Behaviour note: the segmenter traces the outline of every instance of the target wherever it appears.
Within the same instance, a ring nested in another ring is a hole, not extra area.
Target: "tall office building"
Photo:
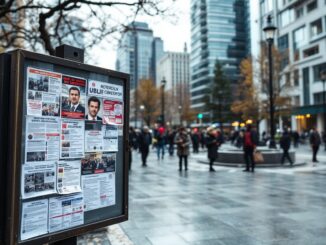
[[[239,65],[242,59],[246,57],[250,52],[248,2],[247,0],[191,0],[191,53],[190,57],[191,77],[191,98],[192,108],[203,111],[203,98],[214,77],[214,67],[217,59],[222,64],[224,72],[234,85],[239,80]]]
[[[274,41],[280,52],[285,52],[288,54],[283,56],[282,65],[283,69],[281,83],[285,83],[285,80],[290,81],[292,88],[289,94],[291,96],[294,108],[293,107],[291,118],[286,126],[291,126],[293,130],[308,130],[316,125],[321,132],[324,127],[323,113],[324,109],[323,104],[323,88],[320,73],[322,70],[326,70],[326,0],[280,0],[276,1],[270,0],[260,0],[260,16],[261,40],[264,41],[264,34],[262,29],[268,15],[273,16],[273,22],[277,29],[276,35]],[[281,124],[286,121],[280,120],[279,128],[283,128]]]
[[[162,57],[164,53],[163,48],[163,43],[162,39],[153,36],[153,31],[149,28],[147,23],[139,22],[134,22],[129,25],[129,29],[123,36],[120,40],[118,49],[117,53],[116,70],[128,73],[131,75],[131,89],[137,88],[138,84],[141,79],[151,79],[156,85],[156,62]]]

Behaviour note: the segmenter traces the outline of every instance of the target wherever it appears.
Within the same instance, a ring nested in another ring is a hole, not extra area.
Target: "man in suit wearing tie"
[[[97,115],[100,109],[100,100],[96,97],[93,96],[88,99],[88,114],[84,117],[88,120],[96,120],[100,121],[103,119]]]
[[[78,88],[76,87],[70,87],[69,92],[69,104],[63,108],[63,111],[76,112],[82,113],[85,114],[85,108],[79,103],[80,97],[80,92]]]

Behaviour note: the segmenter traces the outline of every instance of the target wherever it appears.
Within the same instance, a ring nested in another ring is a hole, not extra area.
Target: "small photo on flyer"
[[[81,167],[82,175],[93,174],[98,174],[108,172],[113,172],[115,171],[116,161],[116,154],[114,153],[87,153],[89,154],[85,154],[85,156],[81,161]]]
[[[85,117],[85,94],[86,80],[81,78],[74,77],[70,76],[64,75],[62,77],[62,82],[61,111],[61,118],[84,119]]]
[[[86,114],[85,119],[87,120],[98,121],[102,121],[102,107],[103,107],[102,103],[102,99],[94,96],[90,96],[92,97],[87,97],[87,101]]]

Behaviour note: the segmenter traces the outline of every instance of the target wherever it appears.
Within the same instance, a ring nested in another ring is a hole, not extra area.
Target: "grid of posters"
[[[24,161],[22,165],[21,184],[22,211],[20,239],[24,240],[53,232],[60,231],[84,224],[84,213],[90,211],[114,205],[116,201],[115,178],[117,155],[119,144],[118,140],[122,133],[124,117],[123,105],[123,86],[109,83],[82,78],[36,68],[27,67],[26,90],[25,141]]]

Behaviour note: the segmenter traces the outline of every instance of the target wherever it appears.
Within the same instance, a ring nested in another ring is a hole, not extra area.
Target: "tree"
[[[230,101],[231,95],[231,87],[230,82],[224,73],[221,63],[217,60],[215,64],[214,78],[210,87],[212,89],[208,89],[206,96],[204,97],[205,109],[210,112],[211,120],[217,121],[222,124],[230,120],[231,116],[230,108],[231,100]]]
[[[138,105],[143,105],[144,109],[141,116],[148,126],[151,126],[152,124],[160,113],[160,100],[158,99],[160,95],[160,90],[154,86],[153,81],[148,79],[145,79],[140,81],[139,85],[136,91],[138,100]]]
[[[50,1],[38,0],[7,0],[4,6],[0,6],[0,21],[1,25],[0,34],[0,47],[5,49],[13,47],[22,47],[36,51],[45,51],[53,56],[55,52],[55,46],[60,45],[70,40],[75,44],[81,44],[81,36],[83,36],[83,48],[87,49],[106,39],[107,36],[114,33],[127,31],[130,26],[126,25],[134,20],[138,15],[143,14],[151,16],[169,14],[170,10],[169,5],[172,0],[162,2],[158,0],[133,0],[129,1],[89,0],[54,0]]]

